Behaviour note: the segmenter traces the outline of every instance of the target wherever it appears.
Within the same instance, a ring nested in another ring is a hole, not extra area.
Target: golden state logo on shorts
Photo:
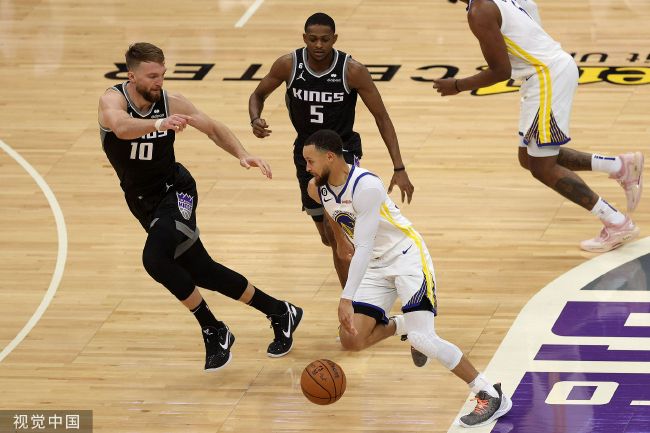
[[[339,212],[335,214],[333,219],[341,226],[344,231],[349,237],[351,240],[354,236],[355,217],[351,213],[347,212]]]

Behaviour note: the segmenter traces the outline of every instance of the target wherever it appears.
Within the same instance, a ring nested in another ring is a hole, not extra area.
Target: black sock
[[[254,308],[268,316],[273,315],[279,315],[283,314],[288,310],[283,302],[272,297],[267,294],[254,286],[253,286],[255,291],[248,305]]]
[[[201,327],[203,329],[209,326],[214,327],[218,329],[224,326],[223,322],[218,321],[214,316],[208,306],[204,299],[203,299],[199,305],[195,308],[191,310]]]

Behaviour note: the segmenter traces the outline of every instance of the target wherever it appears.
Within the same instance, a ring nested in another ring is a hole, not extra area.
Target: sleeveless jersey
[[[502,20],[501,30],[508,52],[512,69],[511,77],[515,79],[525,78],[537,73],[542,79],[548,69],[557,62],[571,60],[570,55],[561,49],[561,45],[545,32],[539,23],[515,0],[491,0],[499,8]],[[470,1],[468,11],[471,7],[473,1]]]
[[[355,223],[358,215],[354,208],[353,203],[354,194],[358,189],[366,176],[377,176],[367,170],[357,166],[351,165],[347,181],[342,187],[333,187],[328,184],[318,188],[320,198],[325,210],[341,227],[351,241],[353,240]],[[374,244],[373,257],[380,257],[407,238],[411,239],[419,247],[424,244],[420,235],[413,227],[411,222],[401,214],[399,209],[384,190],[384,199],[380,209],[380,221]]]
[[[341,137],[344,143],[350,140],[353,134],[357,96],[357,90],[348,88],[346,80],[346,68],[350,55],[334,49],[334,56],[332,64],[327,70],[317,73],[311,70],[307,62],[307,51],[305,47],[293,51],[293,68],[291,78],[287,85],[287,90],[285,98],[291,121],[298,135],[297,143],[302,143],[313,133],[322,129],[330,129],[336,131]]]
[[[175,171],[175,157],[173,145],[175,138],[174,130],[161,131],[155,131],[141,137],[129,140],[124,140],[117,137],[114,132],[100,125],[100,132],[103,148],[120,181],[120,185],[127,196],[145,196],[159,193],[164,190],[166,180],[172,184]],[[127,82],[120,85],[113,86],[112,89],[121,93],[127,101],[127,111],[131,117],[138,119],[158,119],[168,117],[169,113],[166,91],[162,90],[162,98],[151,106],[150,110],[146,113],[139,112],[130,99],[126,89]]]

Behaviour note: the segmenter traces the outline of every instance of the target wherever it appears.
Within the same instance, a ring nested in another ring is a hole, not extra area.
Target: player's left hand
[[[247,156],[240,159],[240,165],[248,170],[252,167],[258,167],[264,176],[265,175],[268,179],[272,179],[272,174],[270,165],[264,160],[258,157],[254,156]]]
[[[351,300],[343,298],[341,298],[338,309],[338,314],[340,323],[343,328],[349,333],[353,336],[356,336],[358,332],[354,326],[354,311]]]
[[[450,96],[455,95],[459,93],[456,89],[456,83],[457,79],[453,78],[446,78],[442,79],[434,79],[433,88],[437,90],[437,92],[441,94],[441,96]]]
[[[412,200],[412,196],[414,191],[414,187],[410,181],[405,169],[400,171],[394,172],[388,190],[389,195],[396,184],[401,192],[401,198],[402,204],[406,197],[409,204]]]

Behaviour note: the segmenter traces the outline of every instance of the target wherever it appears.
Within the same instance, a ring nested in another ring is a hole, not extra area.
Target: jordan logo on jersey
[[[303,75],[304,73],[304,71],[301,71],[300,75],[298,76],[296,80],[298,80],[302,79],[303,81],[307,81],[306,80]]]
[[[188,194],[176,192],[178,205],[179,210],[182,216],[187,220],[191,218],[193,206],[193,197]]]

